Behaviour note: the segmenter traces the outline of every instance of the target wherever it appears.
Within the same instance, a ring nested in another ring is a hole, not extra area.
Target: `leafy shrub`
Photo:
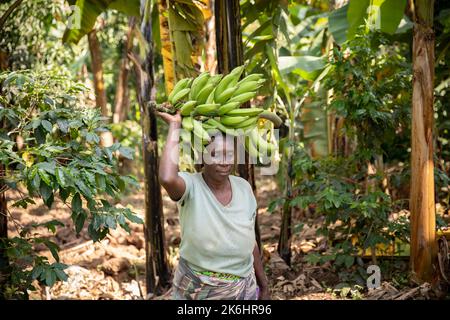
[[[114,169],[117,161],[113,154],[117,151],[125,157],[132,157],[132,151],[118,143],[108,147],[101,147],[98,133],[106,130],[97,109],[88,108],[83,103],[83,94],[85,87],[71,81],[66,75],[56,72],[21,71],[1,73],[0,78],[0,123],[0,164],[4,171],[0,183],[2,192],[11,189],[21,194],[21,199],[10,205],[25,209],[38,198],[42,199],[50,210],[57,196],[70,207],[72,219],[78,234],[86,224],[90,238],[97,242],[107,235],[110,228],[120,226],[129,232],[127,221],[143,223],[129,208],[119,208],[112,206],[105,196],[116,198],[130,185],[139,186],[133,176],[120,176]],[[19,236],[8,239],[2,239],[0,244],[9,259],[9,265],[1,272],[8,275],[8,281],[3,282],[2,292],[6,292],[6,297],[26,297],[28,290],[33,290],[32,281],[36,280],[49,286],[67,277],[63,271],[66,266],[59,263],[58,246],[49,240],[33,233],[31,226],[20,230]],[[36,255],[33,250],[33,246],[41,243],[46,245],[57,262],[51,263],[44,257]],[[58,226],[63,226],[62,222],[57,220],[47,222],[44,226],[54,232]]]

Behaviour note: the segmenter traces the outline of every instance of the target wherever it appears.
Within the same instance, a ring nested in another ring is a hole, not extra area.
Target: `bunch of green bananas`
[[[226,75],[212,75],[208,72],[204,72],[195,78],[186,78],[177,82],[168,98],[168,104],[172,112],[179,110],[182,117],[182,128],[194,134],[190,136],[186,134],[182,135],[183,141],[188,142],[192,141],[192,137],[196,137],[202,141],[202,146],[210,142],[210,131],[221,131],[227,134],[236,135],[246,134],[253,138],[249,139],[252,143],[246,144],[248,152],[253,151],[254,147],[273,151],[275,147],[267,141],[263,141],[259,134],[254,134],[259,119],[263,118],[272,121],[276,128],[280,126],[282,121],[275,113],[267,111],[261,108],[240,108],[241,105],[255,97],[258,90],[265,81],[260,74],[251,74],[239,80],[244,70],[244,66],[239,66]]]

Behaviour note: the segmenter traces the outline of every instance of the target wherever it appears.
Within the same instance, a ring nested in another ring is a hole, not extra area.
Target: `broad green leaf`
[[[47,240],[45,240],[44,243],[50,251],[52,255],[57,262],[59,262],[59,256],[58,254],[59,248],[57,244],[51,241]]]
[[[309,56],[280,56],[278,60],[279,67],[281,74],[286,74],[292,72],[298,74],[303,78],[307,80],[314,80],[317,76],[319,71],[323,69],[326,64],[325,60],[321,57]]]
[[[52,131],[52,124],[47,120],[42,120],[41,123],[45,130],[49,132],[50,134]]]
[[[63,188],[65,188],[67,184],[66,183],[66,179],[64,173],[64,171],[57,167],[55,170],[55,174],[58,184]]]
[[[86,136],[86,138],[87,142],[91,143],[93,142],[97,144],[100,142],[100,139],[98,135],[94,133],[90,132],[88,132]]]
[[[364,23],[364,19],[368,17],[368,13],[367,13],[371,0],[351,0],[348,7],[347,14],[347,19],[349,27],[348,28],[347,39],[352,39],[356,33],[359,26]],[[372,8],[376,8],[376,6],[372,6]]]
[[[385,0],[381,5],[380,12],[381,10],[381,31],[389,34],[393,34],[396,32],[400,22],[404,16],[405,7],[406,7],[407,0]]]
[[[108,9],[115,9],[128,15],[139,16],[140,4],[140,0],[77,0],[73,8],[73,13],[68,22],[67,28],[63,36],[63,42],[74,43],[74,44],[78,43],[81,38],[92,30],[99,15]]]
[[[51,187],[46,184],[48,183],[44,183],[40,185],[39,191],[44,201],[47,201],[50,197],[52,194],[52,189]]]
[[[329,21],[329,30],[333,37],[335,42],[341,46],[347,39],[347,34],[349,26],[347,19],[347,14],[348,4],[332,12],[331,13],[328,19]]]
[[[84,210],[81,210],[77,216],[75,221],[75,225],[76,233],[79,234],[83,228],[84,226],[85,221],[87,216]]]
[[[50,268],[48,268],[45,273],[45,281],[46,285],[50,287],[53,286],[56,281],[56,275],[54,271]]]
[[[77,213],[82,211],[82,205],[81,198],[79,193],[77,193],[73,196],[71,204],[72,210],[73,212],[77,212]]]
[[[68,276],[63,270],[55,268],[54,271],[59,280],[64,281],[66,281],[68,278]]]

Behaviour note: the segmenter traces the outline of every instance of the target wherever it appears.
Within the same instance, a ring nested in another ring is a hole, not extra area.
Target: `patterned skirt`
[[[172,296],[172,300],[258,300],[258,288],[254,271],[251,272],[249,276],[235,280],[226,280],[211,276],[196,273],[189,267],[186,260],[180,257],[179,263],[173,279]]]

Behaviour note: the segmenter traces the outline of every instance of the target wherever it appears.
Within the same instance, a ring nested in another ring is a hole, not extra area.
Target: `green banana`
[[[222,78],[222,79],[217,85],[215,92],[215,99],[217,100],[220,95],[226,90],[235,85],[231,85],[232,83],[236,81],[237,74],[230,73],[226,75]]]
[[[257,121],[258,121],[258,117],[248,117],[248,119],[242,121],[238,123],[238,124],[233,127],[238,128],[244,128],[248,127],[252,125],[256,125]]]
[[[218,110],[218,115],[223,115],[239,107],[240,105],[240,103],[238,102],[232,102],[221,106]]]
[[[239,86],[247,82],[258,81],[262,79],[263,75],[261,74],[251,74],[245,77],[241,80],[238,83]]]
[[[249,136],[246,136],[245,139],[245,146],[249,156],[255,159],[258,161],[260,155],[256,147]]]
[[[190,100],[194,100],[197,96],[199,92],[203,89],[206,84],[211,76],[210,76],[209,72],[204,72],[202,73],[194,79],[191,85],[191,91],[189,97]]]
[[[277,129],[282,123],[282,121],[280,117],[273,112],[271,112],[267,110],[264,111],[257,116],[260,118],[261,118],[269,120],[274,123],[274,125]]]
[[[215,90],[213,89],[209,95],[205,103],[214,103],[214,94]]]
[[[223,77],[223,75],[222,74],[219,74],[211,76],[209,80],[208,79],[208,84],[213,84],[215,86],[220,82]]]
[[[199,104],[201,104],[205,103],[208,97],[214,88],[215,86],[212,84],[207,84],[199,93],[195,98]]]
[[[182,126],[185,130],[190,131],[194,130],[193,129],[193,118],[191,117],[183,117],[182,122]]]
[[[208,142],[210,141],[210,137],[206,130],[203,127],[201,122],[194,119],[193,120],[193,129],[194,135],[195,135],[201,139],[202,141],[206,140]]]
[[[187,130],[182,130],[180,133],[181,140],[185,143],[188,144],[192,143],[191,142],[191,133]]]
[[[238,83],[238,87],[237,89],[233,94],[233,96],[237,96],[244,93],[248,92],[255,91],[261,87],[261,86],[260,82],[256,81],[249,81],[251,82],[246,82],[240,85]]]
[[[211,118],[209,119],[205,122],[211,126],[211,127],[216,128],[225,133],[229,130],[233,130],[232,129],[227,127],[220,122],[213,118]]]
[[[219,95],[215,95],[214,99],[216,103],[218,103],[222,104],[228,101],[230,97],[231,97],[235,94],[234,93],[238,88],[235,86],[228,88],[225,90]]]
[[[233,128],[237,126],[241,123],[249,118],[248,116],[222,116],[220,119],[220,121],[223,125],[233,127]]]
[[[235,76],[230,84],[230,86],[234,86],[238,83],[241,76],[245,68],[244,64],[233,69],[230,73],[231,74],[233,74]]]
[[[187,88],[180,90],[178,93],[173,96],[171,104],[174,105],[181,99],[185,97],[190,92],[190,88]]]
[[[210,103],[208,104],[202,104],[195,107],[194,111],[193,111],[195,115],[213,115],[217,114],[218,107],[221,105],[217,104]]]
[[[257,129],[255,129],[250,132],[250,137],[254,144],[258,148],[259,152],[267,155],[271,155],[275,150],[275,145],[266,141],[264,138],[262,138]]]
[[[180,112],[182,116],[186,116],[190,115],[192,111],[197,103],[197,101],[193,100],[192,100],[185,102],[182,106],[181,105]]]
[[[185,78],[180,80],[175,84],[175,85],[168,97],[168,99],[169,103],[174,104],[174,97],[182,90],[186,88],[192,78]]]
[[[234,96],[228,101],[231,102],[240,102],[241,104],[246,102],[252,99],[256,94],[256,92],[254,91],[245,93],[235,96]]]
[[[180,112],[182,116],[186,116],[190,115],[197,103],[198,102],[194,100],[190,100],[183,104],[184,105],[180,108]]]
[[[265,110],[261,108],[239,108],[230,111],[225,115],[230,116],[256,116],[263,112]]]

